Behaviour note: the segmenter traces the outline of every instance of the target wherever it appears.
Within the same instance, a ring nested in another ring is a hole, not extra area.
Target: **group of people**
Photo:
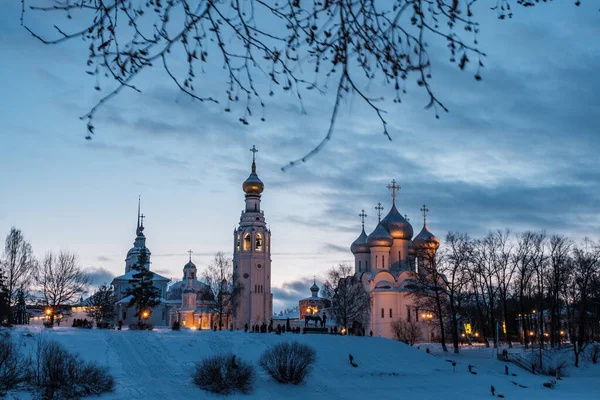
[[[270,320],[270,323],[268,325],[264,322],[261,324],[257,324],[250,326],[246,323],[244,327],[244,332],[248,332],[250,328],[251,333],[270,333],[274,332],[277,334],[288,332],[295,333],[299,334],[301,332],[300,327],[291,327],[290,321],[288,317],[286,324],[278,324],[275,328],[273,325],[273,320]]]

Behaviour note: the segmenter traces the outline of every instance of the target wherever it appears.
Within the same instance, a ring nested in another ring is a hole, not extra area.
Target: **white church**
[[[362,223],[362,231],[358,238],[352,243],[351,248],[355,262],[355,273],[353,278],[362,284],[371,297],[371,310],[367,324],[363,327],[367,333],[371,332],[375,336],[394,338],[391,323],[399,319],[408,322],[417,322],[421,328],[421,341],[428,341],[437,334],[436,330],[431,324],[431,314],[422,312],[416,305],[410,286],[417,278],[417,274],[426,274],[429,261],[439,247],[440,241],[427,228],[426,217],[428,210],[425,204],[421,210],[423,214],[423,227],[418,235],[413,238],[414,230],[407,218],[402,216],[396,206],[396,193],[400,188],[393,179],[391,185],[386,186],[392,193],[392,206],[388,214],[381,220],[381,212],[383,208],[380,203],[375,208],[378,214],[378,222],[374,230],[367,236],[364,229],[364,224],[366,215],[363,209],[360,215]]]
[[[238,329],[258,324],[269,323],[272,315],[271,270],[271,234],[260,206],[264,185],[257,175],[255,155],[257,151],[254,145],[251,150],[253,154],[251,173],[242,186],[245,196],[245,208],[241,215],[238,228],[233,233],[233,276],[234,284],[239,284],[241,288],[237,309],[230,312],[222,319],[223,329],[233,328]],[[184,327],[194,329],[210,329],[219,321],[215,306],[214,297],[208,286],[198,279],[197,269],[191,258],[191,250],[189,260],[184,266],[182,280],[169,285],[170,279],[154,273],[152,283],[160,292],[160,305],[147,312],[146,322],[155,326],[166,326],[178,322]],[[134,244],[127,254],[125,262],[125,274],[114,278],[111,284],[114,289],[117,302],[115,322],[121,321],[124,326],[136,324],[138,320],[135,309],[128,306],[132,296],[125,296],[125,292],[130,285],[135,271],[131,269],[138,261],[142,249],[146,250],[148,261],[145,267],[150,270],[151,251],[146,247],[146,240],[142,215],[138,203],[138,219]]]

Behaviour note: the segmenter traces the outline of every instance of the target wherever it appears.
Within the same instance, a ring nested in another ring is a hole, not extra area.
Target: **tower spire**
[[[378,222],[381,222],[381,211],[384,209],[380,202],[378,202],[377,207],[376,205],[375,210],[377,210],[378,220]]]
[[[144,216],[141,212],[141,196],[138,196],[138,205],[137,220],[136,235],[139,236],[143,235],[144,225],[143,227],[143,222]]]
[[[424,226],[426,226],[426,216],[429,211],[429,210],[426,205],[427,204],[423,204],[423,207],[419,210],[422,212],[424,220]]]
[[[396,191],[398,191],[401,187],[397,185],[395,179],[392,179],[391,184],[386,186],[390,191],[391,189],[392,195],[391,193],[392,197],[393,205],[395,205],[396,195]]]
[[[252,173],[256,173],[256,167],[255,160],[255,156],[258,151],[255,146],[254,144],[253,146],[250,150],[253,154],[252,169]]]
[[[365,219],[367,216],[367,214],[366,214],[364,209],[362,209],[360,214],[359,215],[360,219],[361,217],[362,228],[364,231],[364,225]]]

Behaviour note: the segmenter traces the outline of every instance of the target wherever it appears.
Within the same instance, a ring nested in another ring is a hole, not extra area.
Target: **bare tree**
[[[505,340],[512,349],[512,343],[509,334],[509,300],[511,293],[511,286],[516,268],[515,264],[511,262],[513,246],[510,242],[510,234],[508,230],[504,231],[499,230],[493,233],[494,243],[494,248],[496,253],[495,260],[497,267],[495,270],[495,279],[497,286],[499,299],[502,312],[502,316],[504,320],[505,336]]]
[[[371,302],[370,296],[362,284],[353,273],[354,269],[348,264],[340,264],[328,270],[328,276],[323,286],[324,297],[328,298],[332,304],[332,312],[337,324],[346,329],[346,331],[357,323],[363,326],[368,320]]]
[[[567,299],[570,312],[570,332],[571,340],[574,344],[575,366],[579,367],[579,359],[580,353],[584,351],[585,347],[591,340],[591,336],[588,329],[588,322],[591,309],[590,300],[594,283],[600,279],[600,245],[586,238],[582,243],[574,247],[572,254],[572,270],[571,278],[565,286]]]
[[[232,260],[226,257],[223,252],[218,252],[215,256],[213,262],[209,264],[203,275],[203,279],[208,286],[215,300],[215,308],[218,314],[219,322],[219,330],[222,330],[223,324],[223,316],[226,316],[227,322],[237,307],[242,288],[239,282],[234,281]]]
[[[548,296],[550,300],[550,342],[553,347],[562,342],[559,334],[562,311],[563,300],[562,293],[563,295],[562,287],[568,281],[569,269],[570,265],[569,260],[572,244],[570,240],[564,236],[560,235],[551,235],[547,243],[548,249],[548,269],[547,278]]]
[[[433,108],[436,117],[447,109],[434,93],[431,84],[433,60],[439,57],[430,41],[445,42],[451,61],[463,71],[472,60],[474,79],[480,80],[484,54],[478,47],[477,36],[479,32],[477,1],[441,0],[326,0],[318,1],[284,0],[239,0],[225,1],[203,0],[154,0],[137,2],[130,0],[53,0],[21,0],[23,4],[21,22],[34,37],[47,44],[59,44],[76,38],[88,44],[87,73],[95,77],[97,90],[109,86],[104,96],[81,118],[87,121],[88,139],[94,134],[93,118],[100,107],[126,88],[140,92],[133,80],[144,70],[158,64],[179,90],[198,101],[220,103],[228,113],[234,105],[239,105],[241,123],[248,124],[252,115],[257,114],[264,120],[266,98],[277,90],[292,93],[302,105],[302,95],[311,90],[326,92],[329,87],[335,87],[335,99],[327,132],[322,142],[294,163],[305,161],[321,149],[332,137],[340,103],[353,94],[363,101],[380,119],[384,136],[391,140],[379,96],[368,95],[367,82],[376,79],[395,91],[393,102],[398,104],[407,91],[406,81],[413,80],[428,97],[427,108]],[[198,79],[198,74],[212,72],[204,66],[217,63],[222,65],[227,78],[223,98],[213,98],[202,83],[216,79]],[[39,34],[26,23],[27,12],[41,13],[56,28],[54,37]],[[527,0],[494,0],[492,4],[500,20],[512,17],[511,5],[532,6],[538,3]],[[66,18],[62,23],[48,16],[52,13],[61,13]]]
[[[4,272],[6,289],[9,302],[9,321],[13,322],[12,309],[16,302],[17,298],[17,293],[20,289],[25,291],[30,284],[30,279],[36,267],[36,263],[30,243],[26,241],[21,231],[13,227],[7,236],[5,242],[4,255],[0,263],[0,267]]]
[[[63,305],[73,302],[79,296],[87,290],[90,280],[88,275],[84,273],[79,264],[75,254],[65,251],[61,251],[57,256],[51,252],[46,255],[37,272],[37,282],[42,293],[44,304],[51,309],[50,318],[50,323],[54,323],[55,315]]]
[[[443,262],[438,263],[438,269],[446,284],[441,287],[445,292],[447,298],[451,324],[451,330],[454,350],[455,354],[459,352],[459,314],[466,296],[465,292],[467,288],[469,279],[468,271],[472,253],[472,241],[466,233],[461,233],[449,232],[446,237],[446,257],[443,258]]]
[[[416,321],[406,321],[399,319],[392,322],[391,327],[395,338],[400,341],[412,346],[417,342],[421,335],[421,329],[419,325]]]
[[[527,333],[529,319],[527,318],[528,312],[527,293],[533,273],[533,264],[534,254],[536,247],[536,233],[528,231],[517,236],[517,240],[515,250],[511,259],[516,271],[516,294],[519,304],[519,318],[521,334],[521,338],[525,347],[528,348],[528,337]]]

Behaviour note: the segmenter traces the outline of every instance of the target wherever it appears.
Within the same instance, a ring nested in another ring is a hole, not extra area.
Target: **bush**
[[[0,397],[2,397],[8,390],[13,389],[26,379],[26,368],[22,361],[22,358],[16,345],[8,334],[0,334]]]
[[[259,364],[265,371],[280,383],[287,383],[298,384],[304,381],[305,377],[307,376],[316,360],[316,352],[309,346],[296,342],[288,343],[287,342],[277,344],[268,349],[262,354]]]
[[[133,324],[129,325],[129,329],[132,330],[153,330],[153,326],[150,324],[140,323],[142,324]]]
[[[95,326],[99,329],[114,329],[114,324],[107,322],[98,321]]]
[[[179,331],[181,327],[180,323],[177,321],[175,321],[172,325],[172,327],[171,325],[172,330],[177,331]]]
[[[39,339],[35,353],[35,359],[31,361],[30,382],[40,388],[44,399],[66,399],[84,397],[90,395],[96,395],[114,390],[114,380],[106,368],[93,362],[83,363],[77,356],[70,353],[59,343],[52,341],[44,341]]]
[[[44,323],[43,321],[43,326],[47,328],[53,328],[53,323],[49,321],[45,321]]]
[[[206,358],[196,364],[195,370],[193,376],[194,383],[204,390],[220,394],[228,394],[236,390],[246,393],[251,392],[255,377],[255,372],[253,367],[249,364],[241,360],[237,360],[235,355],[231,354],[225,354]]]

